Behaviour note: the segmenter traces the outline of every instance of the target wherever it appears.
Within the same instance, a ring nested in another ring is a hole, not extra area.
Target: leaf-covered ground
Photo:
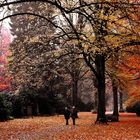
[[[140,140],[140,117],[136,117],[136,115],[134,114],[128,114],[124,113],[120,114],[120,120],[121,121],[112,123],[114,122],[109,123],[109,125],[95,125],[94,123],[96,118],[96,114],[86,113],[79,113],[79,119],[76,120],[76,124],[74,127],[72,124],[72,120],[70,120],[70,125],[66,126],[65,123],[64,117],[62,115],[50,117],[37,117],[22,119],[17,119],[6,122],[0,122],[0,140]]]

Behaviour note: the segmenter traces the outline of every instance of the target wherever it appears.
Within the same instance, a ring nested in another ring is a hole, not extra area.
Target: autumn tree
[[[10,89],[10,81],[11,83],[10,77],[8,73],[8,57],[10,54],[9,50],[9,46],[11,41],[11,37],[10,32],[6,27],[2,26],[1,25],[0,36],[0,91],[9,91]]]
[[[81,49],[78,48],[78,44],[77,41],[73,35],[73,30],[71,26],[71,25],[75,25],[73,27],[77,29],[81,32],[82,32],[82,28],[85,26],[85,22],[82,16],[78,14],[72,13],[67,16],[67,18],[66,19],[66,15],[61,13],[62,12],[58,12],[58,17],[60,21],[57,22],[58,25],[62,27],[63,27],[64,30],[60,30],[59,33],[58,37],[60,37],[60,39],[59,39],[61,43],[59,45],[60,48],[66,52],[64,58],[62,57],[61,60],[65,62],[64,67],[66,71],[70,76],[72,88],[72,105],[75,106],[77,105],[78,93],[78,84],[80,79],[84,77],[88,70],[85,66],[85,63],[83,59]],[[76,2],[74,1],[64,1],[64,4],[70,7]],[[61,53],[58,55],[63,56]],[[65,33],[66,31],[67,35],[66,37]],[[72,40],[69,38],[73,38]]]
[[[15,38],[11,47],[12,54],[13,56],[13,60],[11,64],[12,70],[14,76],[13,80],[16,80],[15,84],[20,84],[18,85],[20,86],[16,85],[17,87],[22,86],[22,85],[26,87],[31,86],[32,88],[34,87],[43,85],[44,81],[42,81],[42,77],[35,72],[39,72],[41,69],[45,74],[43,62],[45,62],[45,52],[47,52],[45,46],[45,40],[50,37],[45,38],[46,30],[44,30],[44,26],[46,25],[46,27],[49,26],[48,23],[43,22],[43,20],[40,20],[36,17],[34,17],[26,15],[24,18],[21,16],[16,17],[11,19],[12,24],[11,25],[13,34]],[[21,6],[17,6],[18,11],[23,12],[21,11],[26,11],[26,12],[30,11],[34,11],[34,13],[36,9],[43,9],[47,8],[45,6],[38,3],[34,3],[31,5],[27,2],[25,6],[19,5]],[[48,50],[48,51],[52,49],[51,44]],[[48,32],[53,32],[53,28],[52,30],[48,30]],[[16,9],[13,13],[17,13]],[[13,22],[17,20],[20,22]],[[44,32],[44,35],[41,33]],[[36,75],[36,78],[33,77]],[[38,83],[35,82],[39,81],[38,82]]]
[[[38,98],[44,103],[44,99],[49,100],[51,105],[57,107],[55,104],[51,103],[51,102],[55,101],[56,96],[63,94],[67,91],[65,87],[62,82],[64,78],[60,76],[63,71],[58,70],[61,66],[60,67],[59,61],[56,60],[52,57],[57,57],[57,53],[55,53],[57,49],[56,42],[56,40],[51,41],[51,37],[54,33],[55,31],[53,27],[50,23],[43,19],[42,20],[36,16],[27,15],[25,16],[18,16],[11,18],[11,25],[12,29],[11,30],[14,37],[15,37],[11,45],[11,50],[12,54],[10,64],[10,69],[12,73],[13,78],[13,82],[12,85],[14,89],[16,92],[21,93],[25,92],[26,93],[41,93]],[[16,14],[18,8],[18,12],[25,12],[23,11],[30,12],[36,12],[36,14],[40,12],[48,17],[53,19],[53,7],[48,9],[48,5],[44,5],[40,3],[27,3],[24,5],[17,5],[16,9],[13,10],[13,14]],[[41,104],[40,100],[35,102],[37,102]]]
[[[128,97],[129,96],[127,101],[126,102],[127,106],[132,105],[139,101],[139,71],[139,46],[135,47],[133,47],[123,50],[123,55],[121,61],[119,63],[119,67],[118,76],[124,80],[125,80],[125,85],[123,87],[126,91],[128,93]]]
[[[105,62],[112,52],[117,52],[124,47],[140,44],[139,37],[139,27],[136,31],[132,28],[136,25],[134,24],[139,25],[138,19],[138,15],[139,11],[139,5],[138,1],[129,1],[127,0],[123,1],[119,0],[101,1],[96,0],[90,1],[79,0],[75,1],[71,1],[69,5],[67,5],[67,1],[64,0],[60,1],[53,1],[47,0],[44,2],[51,4],[57,8],[57,14],[66,19],[63,21],[68,23],[71,30],[67,30],[67,29],[59,26],[53,22],[49,21],[60,30],[61,30],[63,34],[58,34],[60,35],[55,37],[60,38],[64,40],[77,40],[77,47],[82,51],[83,57],[85,61],[95,75],[97,80],[98,94],[98,111],[96,123],[106,123],[105,108]],[[86,25],[82,29],[78,27],[68,18],[70,14],[73,14],[74,12],[77,17],[77,14],[81,16],[86,21]],[[0,7],[3,7],[7,5],[19,3],[24,1],[14,1],[9,3],[6,2],[1,4]]]
[[[61,58],[60,60],[63,65],[62,67],[64,68],[65,73],[68,78],[69,76],[69,81],[71,85],[71,94],[68,96],[72,95],[72,104],[70,105],[77,106],[79,105],[77,103],[78,99],[78,92],[80,96],[79,89],[79,82],[82,78],[83,80],[85,76],[89,71],[89,70],[86,66],[84,61],[80,54],[79,50],[77,50],[77,47],[73,47],[72,45],[75,45],[73,41],[72,44],[66,44],[65,48],[64,46],[67,55],[66,56]]]

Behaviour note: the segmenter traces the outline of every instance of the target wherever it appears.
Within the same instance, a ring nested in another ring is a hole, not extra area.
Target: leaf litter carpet
[[[72,121],[70,118],[68,127],[65,124],[65,120],[63,116],[64,115],[59,115],[48,117],[33,117],[21,119],[16,119],[5,122],[0,122],[0,140],[140,140],[140,117],[137,117],[135,114],[131,113],[121,113],[120,115],[119,122],[109,122],[108,125],[95,125],[94,123],[96,119],[96,114],[93,114],[89,112],[83,112],[79,113],[79,119],[76,119],[76,126],[72,125]]]

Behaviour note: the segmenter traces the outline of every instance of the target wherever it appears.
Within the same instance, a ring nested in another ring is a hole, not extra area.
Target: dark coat
[[[70,110],[66,109],[64,113],[64,115],[65,119],[69,119],[70,117],[70,112],[71,114]]]
[[[75,109],[72,109],[71,113],[71,117],[74,119],[77,118],[77,113],[78,113],[77,109],[73,108]]]

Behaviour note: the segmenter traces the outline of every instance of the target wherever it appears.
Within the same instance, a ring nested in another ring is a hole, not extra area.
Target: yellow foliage
[[[66,43],[70,45],[74,45],[78,44],[78,40],[72,39],[74,40],[65,41],[68,42]]]
[[[34,43],[35,42],[39,42],[39,36],[35,36],[31,38],[30,38],[29,42]]]
[[[88,44],[84,44],[83,47],[85,52],[89,49],[89,45]]]
[[[34,20],[35,18],[35,16],[31,15],[27,18],[30,20]]]

